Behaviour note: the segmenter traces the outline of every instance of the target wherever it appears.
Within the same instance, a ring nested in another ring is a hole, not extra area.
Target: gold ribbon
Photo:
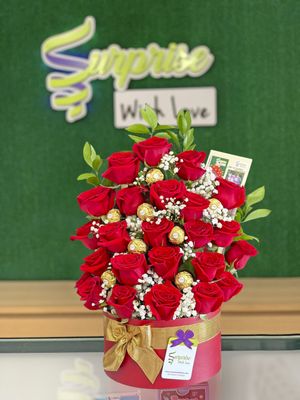
[[[199,343],[205,342],[216,336],[220,331],[220,314],[210,319],[202,320],[194,324],[168,327],[152,327],[148,325],[137,326],[119,322],[113,319],[105,317],[105,327],[104,325],[105,338],[107,341],[116,342],[109,350],[105,352],[103,360],[103,366],[106,371],[118,371],[127,353],[139,366],[151,383],[154,383],[162,367],[163,362],[153,349],[166,349],[170,338],[176,336],[176,332],[181,329],[185,331],[190,329],[194,334],[194,338]]]

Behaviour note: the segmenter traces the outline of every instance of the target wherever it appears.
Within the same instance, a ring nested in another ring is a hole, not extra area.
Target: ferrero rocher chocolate
[[[147,251],[147,247],[145,242],[143,240],[139,239],[133,239],[135,240],[130,241],[128,245],[128,252],[131,253],[144,253]]]
[[[150,184],[160,181],[164,180],[164,175],[161,170],[154,168],[148,171],[146,175],[146,181],[149,185]]]
[[[110,223],[115,222],[119,222],[121,218],[121,214],[119,210],[117,209],[112,209],[110,210],[109,210],[106,216],[106,220]]]
[[[101,276],[101,280],[105,283],[107,288],[110,288],[114,286],[116,282],[116,278],[113,273],[112,271],[108,270],[104,272],[103,272]]]
[[[183,271],[178,273],[177,273],[175,277],[175,283],[178,289],[184,289],[188,287],[191,287],[193,283],[193,279],[192,275],[188,272],[187,271]]]
[[[169,237],[169,241],[174,244],[178,244],[176,245],[183,243],[185,235],[185,233],[183,229],[177,226],[176,226],[174,227],[173,227],[168,236]]]
[[[152,219],[154,216],[154,209],[152,205],[147,203],[142,203],[137,209],[137,213],[138,217],[142,220]]]
[[[209,208],[213,210],[218,208],[223,204],[217,199],[213,198],[209,200],[210,203]]]

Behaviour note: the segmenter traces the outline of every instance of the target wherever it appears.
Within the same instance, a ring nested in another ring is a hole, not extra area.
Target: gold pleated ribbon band
[[[175,337],[178,330],[191,330],[194,334],[194,338],[200,343],[206,342],[216,336],[220,331],[220,313],[210,319],[202,320],[193,324],[168,327],[152,327],[148,325],[137,326],[124,323],[105,317],[104,322],[104,333],[106,341],[116,342],[109,350],[105,352],[103,360],[103,366],[106,371],[118,371],[127,353],[139,366],[151,383],[154,383],[163,365],[163,361],[156,353],[153,349],[166,349],[170,338]]]

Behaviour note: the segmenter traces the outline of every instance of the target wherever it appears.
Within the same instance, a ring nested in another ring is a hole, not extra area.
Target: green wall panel
[[[200,78],[160,79],[147,78],[130,84],[130,88],[216,86],[218,93],[218,126],[196,129],[198,147],[207,151],[211,148],[255,159],[247,183],[249,191],[265,183],[267,195],[263,205],[274,210],[270,218],[248,224],[247,231],[261,237],[260,256],[251,262],[241,276],[295,276],[300,274],[299,265],[296,261],[300,248],[299,239],[299,209],[298,204],[300,193],[297,162],[300,145],[297,123],[299,100],[296,76],[300,60],[296,51],[299,34],[299,1],[257,0],[174,1],[116,0],[104,1],[73,0],[13,1],[1,1],[1,104],[0,121],[1,143],[1,254],[0,275],[1,279],[72,279],[77,277],[81,258],[88,252],[78,243],[71,243],[68,236],[86,220],[76,205],[76,195],[87,187],[74,178],[85,169],[81,156],[82,145],[88,139],[104,157],[118,149],[128,148],[130,144],[127,135],[113,128],[113,96],[112,79],[92,83],[94,93],[87,118],[73,124],[67,123],[63,112],[51,111],[49,104],[49,94],[45,87],[45,78],[49,71],[40,58],[40,44],[48,37],[80,25],[87,15],[93,15],[97,21],[96,33],[91,41],[76,52],[86,54],[91,48],[104,48],[113,42],[125,47],[144,47],[153,40],[165,47],[170,41],[185,42],[191,47],[206,43],[216,58],[210,71]]]

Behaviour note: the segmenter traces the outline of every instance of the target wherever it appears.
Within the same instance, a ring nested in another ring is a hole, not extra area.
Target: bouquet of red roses
[[[181,111],[177,116],[178,127],[158,125],[157,114],[148,105],[140,112],[147,125],[137,124],[128,127],[129,136],[134,142],[132,150],[113,153],[107,159],[107,166],[89,143],[84,144],[83,158],[93,171],[79,175],[78,180],[85,180],[94,187],[80,194],[77,199],[80,207],[87,215],[89,221],[78,229],[72,240],[79,240],[93,252],[85,258],[80,268],[84,272],[76,284],[77,292],[87,308],[94,310],[103,309],[111,318],[150,321],[167,321],[190,318],[202,318],[218,311],[223,303],[239,293],[244,285],[237,280],[237,271],[245,267],[249,259],[257,254],[257,250],[248,242],[257,238],[246,234],[241,227],[242,222],[267,215],[267,210],[253,210],[253,205],[264,198],[264,187],[260,188],[246,197],[245,188],[218,176],[212,168],[205,166],[205,152],[195,150],[194,135],[189,112]]]

